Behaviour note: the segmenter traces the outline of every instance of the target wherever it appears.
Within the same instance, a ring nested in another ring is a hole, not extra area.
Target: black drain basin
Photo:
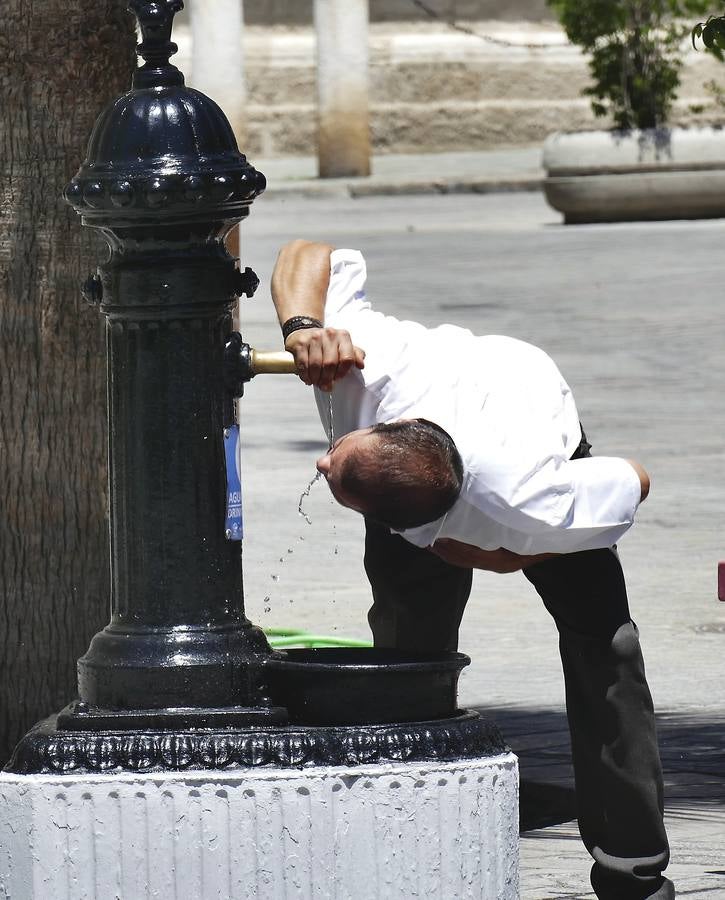
[[[379,724],[430,720],[454,716],[457,712],[457,683],[461,670],[470,663],[470,657],[458,652],[432,653],[366,648],[320,648],[277,651],[265,663],[268,685],[273,702],[287,708],[291,724],[322,725]]]

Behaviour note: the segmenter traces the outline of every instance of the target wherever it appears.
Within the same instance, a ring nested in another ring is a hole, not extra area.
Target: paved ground
[[[281,344],[267,291],[277,246],[297,235],[363,248],[369,260],[371,297],[389,312],[431,323],[454,321],[481,333],[506,333],[537,342],[554,356],[575,390],[581,415],[597,452],[639,458],[653,474],[653,488],[636,528],[620,543],[634,614],[641,630],[660,727],[668,787],[667,810],[673,853],[671,872],[682,896],[725,899],[725,605],[716,601],[716,564],[725,553],[722,517],[725,501],[722,433],[725,368],[721,306],[725,221],[563,227],[538,193],[438,196],[313,196],[275,190],[257,202],[243,228],[242,256],[264,280],[256,298],[243,307],[244,336],[257,347],[276,348]],[[290,376],[264,376],[250,383],[242,403],[246,482],[245,577],[248,615],[263,626],[298,626],[312,631],[365,637],[368,594],[361,564],[361,521],[332,503],[323,484],[312,489],[309,526],[296,514],[297,503],[325,441],[307,388]],[[554,628],[522,576],[478,575],[463,627],[461,646],[474,660],[461,682],[461,703],[489,710],[520,757],[522,776],[522,899],[587,897],[589,860],[576,833],[561,682]],[[422,178],[423,158],[417,169],[412,157],[398,180],[401,184]],[[516,169],[528,172],[531,156]]]

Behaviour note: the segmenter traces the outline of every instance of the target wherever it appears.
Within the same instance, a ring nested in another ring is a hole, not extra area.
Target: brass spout
[[[224,350],[224,380],[228,390],[233,397],[241,397],[244,392],[244,385],[256,375],[297,375],[297,369],[294,356],[285,350],[256,350],[245,343],[238,331],[233,331],[227,338]]]
[[[252,375],[265,374],[296,374],[297,370],[294,357],[290,352],[284,351],[262,351],[251,349],[251,369]]]
[[[244,390],[244,385],[258,374],[296,374],[297,371],[293,355],[285,351],[259,351],[252,348],[243,339],[239,332],[233,332],[228,335],[224,352],[224,377],[227,389],[235,397],[242,397]]]

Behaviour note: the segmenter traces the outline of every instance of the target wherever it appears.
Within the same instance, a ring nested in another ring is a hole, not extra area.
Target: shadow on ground
[[[496,722],[507,742],[519,758],[521,783],[520,804],[520,831],[524,832],[573,820],[576,814],[567,720],[563,709],[531,708],[477,707],[478,712]],[[665,778],[666,804],[669,814],[677,816],[695,816],[709,808],[725,806],[725,709],[707,713],[665,712],[657,716],[660,747]]]
[[[311,440],[291,439],[284,442],[284,446],[295,451],[313,454],[323,454],[327,451],[329,444],[323,440]]]

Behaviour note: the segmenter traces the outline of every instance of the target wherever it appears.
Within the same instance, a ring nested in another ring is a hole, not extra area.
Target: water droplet
[[[279,559],[279,563],[284,563],[285,559],[284,557],[280,557]]]
[[[335,440],[334,433],[334,425],[333,412],[332,399],[334,387],[333,388],[328,395],[328,406],[329,428],[329,448],[331,449],[333,445]]]
[[[314,484],[322,477],[322,473],[318,471],[313,479],[309,483],[306,489],[301,494],[298,505],[298,514],[304,518],[308,525],[312,525],[312,521],[307,513],[304,511],[303,506],[305,500],[309,495]]]
[[[267,613],[271,612],[271,607],[269,606],[265,606],[264,608],[264,612]]]
[[[334,555],[338,555],[338,551],[339,552],[337,545],[334,549]]]
[[[277,582],[279,581],[279,575],[275,574],[272,574],[271,577],[272,581]]]
[[[293,554],[294,550],[292,548],[288,548],[287,551],[288,554]]]

